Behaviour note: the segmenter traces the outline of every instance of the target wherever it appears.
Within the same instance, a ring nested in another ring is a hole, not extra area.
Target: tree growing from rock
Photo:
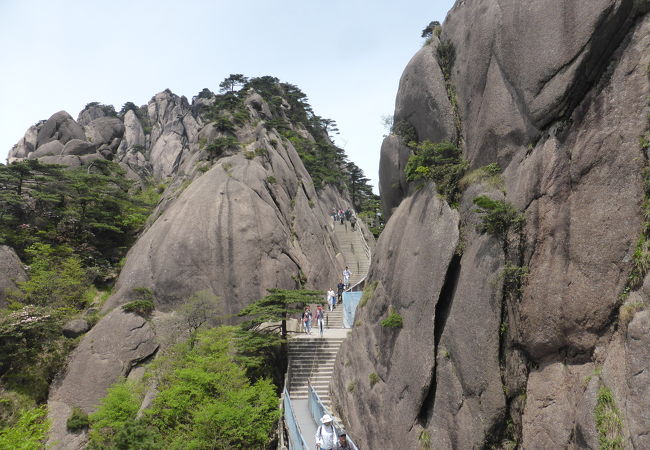
[[[190,336],[189,341],[190,349],[193,349],[196,342],[196,336],[199,329],[209,323],[217,325],[221,318],[223,307],[220,298],[212,292],[208,290],[203,290],[194,293],[182,307],[181,312],[183,316],[185,325]]]
[[[240,87],[246,84],[249,79],[242,74],[232,74],[222,81],[219,85],[220,93],[234,93],[236,87]]]

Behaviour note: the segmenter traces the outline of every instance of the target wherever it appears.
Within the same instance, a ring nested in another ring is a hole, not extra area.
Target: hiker
[[[345,289],[348,289],[351,275],[351,271],[349,270],[348,266],[346,266],[344,271],[343,272],[343,280],[345,287]]]
[[[312,314],[310,308],[305,306],[305,310],[302,315],[301,318],[306,335],[307,334],[312,334],[311,329]]]
[[[324,312],[321,305],[318,305],[317,308],[316,315],[317,323],[319,330],[320,336],[322,337],[323,336],[324,328]]]
[[[351,218],[352,212],[350,208],[347,208],[344,214],[345,215],[345,219],[349,221]]]
[[[353,214],[350,220],[351,228],[354,232],[355,229],[357,220],[355,216]]]
[[[343,292],[345,288],[345,286],[343,282],[339,279],[339,281],[337,285],[337,292],[338,302],[340,305],[343,301]]]
[[[336,301],[336,295],[333,289],[329,289],[327,293],[327,301],[329,306],[329,310],[332,311],[335,309]]]
[[[345,218],[344,213],[342,209],[340,209],[338,213],[338,215],[340,222],[341,225],[344,225],[344,220]]]
[[[352,448],[347,440],[347,436],[346,433],[341,433],[338,438],[338,440],[336,444],[333,448],[335,449],[333,450],[351,450]]]
[[[333,420],[331,416],[326,413],[321,419],[321,424],[318,428],[315,436],[316,442],[316,446],[317,450],[333,450],[336,443],[336,431],[333,425]]]

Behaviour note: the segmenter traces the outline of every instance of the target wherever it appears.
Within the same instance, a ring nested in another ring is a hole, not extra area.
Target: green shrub
[[[620,412],[616,406],[611,390],[604,385],[599,388],[594,414],[595,422],[599,440],[599,445],[600,449],[624,450],[623,429],[623,424]]]
[[[88,428],[90,424],[89,415],[78,407],[74,407],[72,412],[66,423],[67,429],[72,432],[83,430]]]
[[[248,160],[253,160],[256,155],[254,151],[248,151],[244,153],[244,157]]]
[[[373,372],[374,373],[369,374],[369,382],[371,387],[375,385],[376,383],[380,381],[380,376],[379,378],[378,374]]]
[[[528,267],[524,266],[519,266],[506,263],[498,277],[503,280],[503,288],[505,292],[513,294],[520,294],[522,285],[529,273]]]
[[[431,436],[429,431],[427,430],[422,430],[419,435],[418,439],[420,447],[421,450],[430,450],[431,448]]]
[[[650,240],[647,239],[646,236],[642,235],[637,242],[632,257],[633,266],[628,279],[628,284],[630,288],[634,289],[640,286],[645,276],[650,268]]]
[[[136,300],[131,302],[127,303],[122,306],[123,311],[129,313],[134,313],[142,316],[146,316],[150,314],[154,309],[154,305],[153,301],[149,300]]]
[[[525,216],[511,204],[501,200],[494,200],[486,196],[479,196],[474,199],[474,204],[479,207],[475,210],[482,215],[482,221],[477,228],[480,233],[489,233],[505,241],[510,231],[518,233],[522,230],[525,223]]]
[[[387,328],[401,328],[403,325],[403,320],[401,316],[396,312],[392,306],[389,309],[389,313],[388,317],[380,322],[380,325]]]
[[[485,182],[492,187],[503,190],[504,182],[500,166],[494,162],[490,164],[476,169],[466,174],[459,182],[459,189],[464,190],[471,185],[481,182]]]
[[[392,126],[391,132],[399,137],[400,137],[402,142],[406,145],[410,144],[411,142],[418,143],[418,135],[416,130],[414,126],[405,120],[400,120]]]
[[[235,150],[239,149],[241,145],[236,138],[231,136],[225,137],[218,137],[214,139],[207,143],[204,148],[207,152],[210,160],[223,156],[226,152]]]
[[[46,418],[47,412],[46,405],[32,409],[24,410],[16,422],[13,426],[0,429],[0,448],[5,449],[14,449],[35,450],[44,448],[44,441],[49,428],[49,424]]]
[[[356,381],[352,381],[348,383],[347,388],[348,392],[352,393],[355,390],[357,382]]]
[[[34,408],[35,404],[34,400],[27,395],[12,391],[0,390],[0,429],[13,426],[20,417],[23,411]]]
[[[468,166],[468,162],[463,159],[459,149],[453,144],[449,142],[434,143],[426,139],[421,143],[412,147],[415,153],[410,156],[405,169],[407,181],[431,181],[435,182],[437,190],[451,204],[456,204],[460,195],[459,182]]]
[[[368,283],[365,287],[362,294],[358,307],[362,307],[366,305],[367,302],[371,299],[378,284],[378,281],[375,280],[375,281]]]
[[[637,312],[643,310],[645,307],[645,303],[641,302],[633,302],[622,305],[619,310],[619,326],[624,328],[630,323],[636,313]]]
[[[267,183],[271,184],[275,184],[277,183],[277,179],[273,176],[270,176],[266,178]]]
[[[141,396],[133,384],[123,380],[117,383],[108,390],[107,394],[101,401],[100,406],[97,411],[89,416],[91,427],[89,434],[89,448],[96,449],[105,448],[109,447],[112,442],[114,435],[121,430],[128,424],[135,421],[141,402]]]

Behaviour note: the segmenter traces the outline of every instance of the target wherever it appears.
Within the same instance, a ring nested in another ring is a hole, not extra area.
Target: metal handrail
[[[308,385],[308,407],[313,419],[317,425],[320,421],[320,418],[325,414],[332,415],[328,408],[323,404],[317,392],[313,388],[309,382]],[[334,420],[334,426],[337,436],[343,432],[345,432],[348,438],[348,441],[352,449],[358,450],[358,448],[348,433],[339,421]]]
[[[371,259],[371,251],[364,236],[360,225],[355,227],[355,232],[359,233],[361,237],[362,248],[370,261]],[[353,290],[361,285],[363,287],[367,278],[368,272],[366,275],[349,288],[344,291],[348,292],[352,292]],[[359,218],[357,222],[361,222]]]

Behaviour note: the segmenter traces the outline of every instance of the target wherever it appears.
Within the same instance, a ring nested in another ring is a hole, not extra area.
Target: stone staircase
[[[358,281],[365,277],[369,269],[370,261],[365,250],[365,242],[360,232],[352,230],[350,224],[344,225],[337,223],[334,226],[334,231],[339,243],[345,265],[347,265],[352,273],[350,280],[350,286],[354,286]]]
[[[289,341],[288,353],[291,376],[289,383],[289,394],[293,400],[308,399],[308,381],[311,380],[312,386],[323,402],[328,408],[330,404],[330,398],[329,385],[338,351],[345,338],[315,338],[303,338],[293,339]]]

